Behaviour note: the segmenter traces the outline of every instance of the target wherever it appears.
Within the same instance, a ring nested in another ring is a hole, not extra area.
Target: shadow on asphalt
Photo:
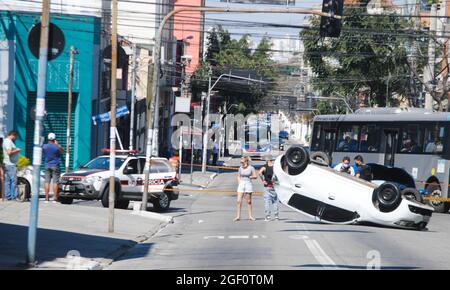
[[[65,258],[70,251],[78,251],[83,258],[105,258],[120,248],[133,247],[135,243],[129,240],[77,233],[65,231],[46,229],[39,228],[37,232],[36,249],[36,259],[38,263],[49,262],[59,258]],[[0,244],[0,269],[9,268],[26,268],[25,262],[27,249],[28,226],[24,226],[0,223],[0,234],[2,241]],[[144,257],[148,252],[141,251]]]
[[[296,265],[292,267],[301,268],[334,268],[343,269],[358,270],[362,270],[373,269],[366,266],[346,265],[332,265],[312,264],[306,264],[304,265]],[[382,266],[378,269],[383,270],[412,270],[421,269],[420,267],[412,266]]]

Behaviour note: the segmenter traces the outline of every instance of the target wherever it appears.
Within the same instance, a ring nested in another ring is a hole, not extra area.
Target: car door
[[[152,159],[150,164],[149,181],[149,190],[154,190],[162,188],[161,184],[162,174],[158,171],[160,170],[157,162],[153,159]],[[144,178],[145,180],[144,170],[146,161],[146,157],[140,157],[139,160],[139,164],[142,169],[142,171],[137,181],[140,186],[141,184],[140,190],[142,193],[144,186]]]
[[[133,158],[129,160],[128,160],[127,164],[126,164],[121,173],[121,189],[123,193],[129,193],[133,195],[139,192],[140,192],[139,187],[140,171],[140,166],[137,158]]]

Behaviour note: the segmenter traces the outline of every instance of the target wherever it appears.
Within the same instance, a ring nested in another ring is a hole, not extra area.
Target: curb
[[[38,264],[33,268],[27,268],[30,269],[48,269],[50,270],[55,269],[68,270],[66,269],[87,270],[102,270],[109,266],[116,260],[128,252],[132,248],[136,245],[145,241],[151,238],[160,231],[165,228],[169,224],[164,222],[160,222],[158,226],[154,229],[144,234],[140,235],[129,241],[125,243],[118,248],[109,253],[103,258],[88,258],[80,257],[75,261],[71,261],[75,258],[71,257],[58,258],[54,261],[48,262],[43,262]]]
[[[174,222],[173,217],[160,214],[152,212],[139,210],[134,210],[130,213],[133,215],[136,215],[147,218],[155,220],[166,223],[172,223]]]

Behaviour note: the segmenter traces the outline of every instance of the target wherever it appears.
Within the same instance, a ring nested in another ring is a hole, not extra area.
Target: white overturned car
[[[393,182],[387,182],[377,185],[349,175],[335,171],[326,164],[317,160],[310,160],[308,151],[300,146],[292,146],[285,154],[277,158],[274,165],[274,172],[276,177],[275,188],[281,202],[286,205],[319,221],[326,223],[348,224],[361,223],[371,223],[398,228],[413,229],[425,229],[430,219],[434,208],[403,196],[397,184]]]

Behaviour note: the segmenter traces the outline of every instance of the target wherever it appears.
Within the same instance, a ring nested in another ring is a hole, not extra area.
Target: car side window
[[[155,165],[155,161],[152,160],[151,163],[150,169],[150,173],[153,174],[159,173],[159,166]],[[144,172],[144,171],[146,160],[145,158],[140,158],[139,161],[141,170],[141,174],[145,173]]]
[[[139,174],[138,165],[138,161],[137,159],[133,159],[129,161],[124,170],[124,174]]]

